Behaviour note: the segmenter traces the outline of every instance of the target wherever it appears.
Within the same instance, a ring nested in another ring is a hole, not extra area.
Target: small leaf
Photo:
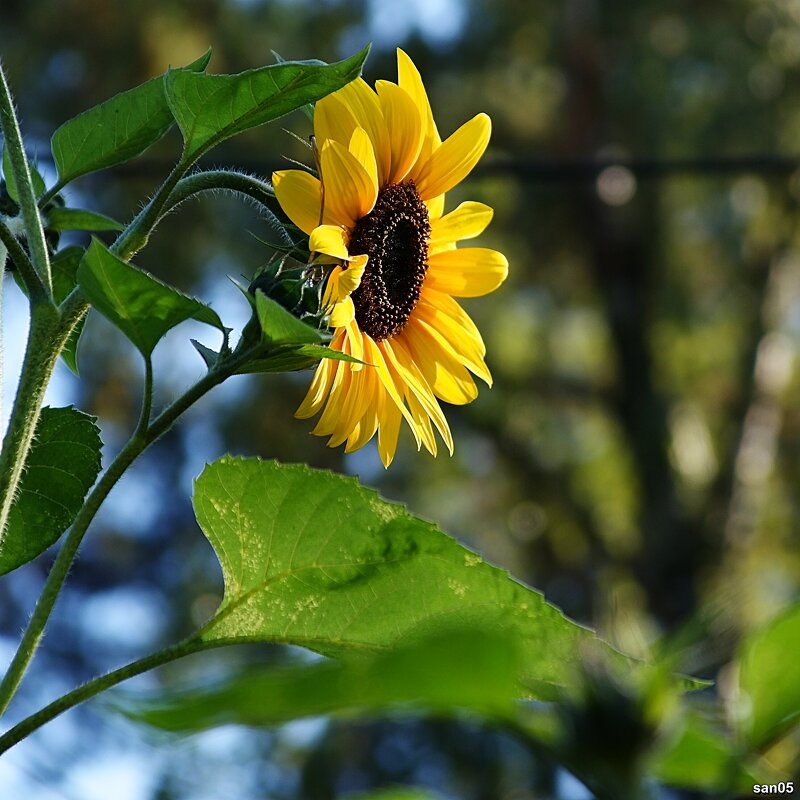
[[[255,299],[256,310],[261,329],[266,343],[272,345],[297,344],[317,344],[322,341],[322,336],[319,330],[308,325],[297,318],[279,304],[258,290]]]
[[[13,201],[18,203],[19,199],[14,175],[7,149],[3,146],[2,159],[2,165],[3,175],[6,185],[6,190]],[[43,194],[46,188],[44,180],[36,168],[29,161],[29,166],[34,190],[34,194],[37,198]]]
[[[516,581],[438,529],[348,478],[298,465],[226,457],[206,468],[195,484],[194,504],[197,518],[222,564],[225,587],[222,605],[201,633],[204,642],[275,641],[301,645],[330,656],[395,647],[455,624],[488,627],[517,638],[522,651],[525,687],[535,698],[556,697],[559,687],[574,684],[582,647],[592,640],[614,660],[622,657],[543,599],[542,594]]]
[[[276,119],[308,103],[314,102],[359,77],[369,47],[352,57],[330,65],[319,62],[286,62],[231,75],[205,75],[184,71],[168,71],[166,79],[166,91],[169,104],[183,134],[185,146],[184,161],[190,164],[220,142],[234,135]]]
[[[57,304],[61,303],[77,285],[77,270],[84,253],[84,248],[73,246],[59,251],[53,258],[51,263],[54,299]],[[77,350],[85,321],[84,317],[77,324],[61,352],[61,357],[70,369],[77,375],[79,374],[77,362]]]
[[[739,655],[740,673],[740,713],[746,738],[752,747],[757,748],[772,742],[800,721],[800,670],[788,666],[794,663],[800,650],[800,604],[796,604],[764,627],[754,632],[745,639]]]
[[[56,231],[70,231],[74,230],[89,231],[104,231],[108,230],[121,231],[124,227],[121,223],[105,215],[87,210],[55,207],[47,215],[48,229]]]
[[[237,371],[237,374],[274,373],[303,370],[312,367],[324,358],[366,364],[366,363],[352,356],[319,344],[306,344],[298,346],[288,346],[279,348],[265,356],[252,359]]]
[[[8,528],[0,550],[0,574],[4,574],[32,560],[51,546],[70,525],[81,507],[86,494],[94,483],[101,468],[101,441],[95,419],[71,407],[63,408],[45,407],[42,412],[36,431],[36,437],[29,454],[25,472],[10,512]]]
[[[121,709],[135,719],[165,730],[191,732],[232,723],[247,725],[274,725],[300,718],[327,714],[372,716],[409,706],[439,713],[468,709],[489,716],[509,716],[513,711],[517,691],[518,649],[512,638],[497,631],[456,629],[445,630],[432,637],[388,651],[336,662],[290,667],[252,669],[217,686],[191,691],[168,692],[146,699],[122,701]]]
[[[136,346],[145,357],[149,357],[158,341],[172,328],[190,317],[225,331],[221,321],[211,308],[163,283],[144,271],[123,261],[111,252],[98,239],[93,239],[80,264],[77,274],[80,287],[89,302],[121,330]]]
[[[203,359],[207,369],[211,369],[216,364],[221,354],[204,345],[195,339],[191,339],[190,342]]]
[[[133,89],[123,92],[67,121],[56,130],[51,141],[51,148],[59,176],[59,185],[65,185],[76,178],[91,172],[123,163],[139,155],[164,136],[175,121],[164,94],[165,75],[160,75]],[[210,51],[191,64],[174,72],[174,74],[204,72],[210,58]]]

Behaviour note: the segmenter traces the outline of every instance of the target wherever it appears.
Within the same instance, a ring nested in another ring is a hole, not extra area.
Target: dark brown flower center
[[[403,329],[417,303],[427,268],[428,244],[431,230],[427,208],[417,193],[413,180],[400,184],[388,185],[380,190],[375,206],[371,212],[357,222],[349,243],[349,255],[367,254],[369,258],[359,286],[352,294],[356,320],[360,328],[376,341],[388,338]]]

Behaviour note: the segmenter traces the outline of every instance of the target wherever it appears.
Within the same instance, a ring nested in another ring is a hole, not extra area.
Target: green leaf
[[[70,231],[74,230],[89,231],[104,231],[108,230],[121,231],[124,226],[117,221],[105,215],[87,210],[55,207],[47,215],[47,228],[56,231]]]
[[[454,624],[494,628],[517,639],[522,649],[524,684],[532,696],[543,698],[557,697],[559,688],[574,684],[582,646],[593,640],[613,658],[622,658],[595,638],[593,632],[570,621],[538,592],[516,581],[429,523],[409,514],[403,507],[385,501],[353,479],[301,466],[226,457],[206,468],[195,484],[194,504],[198,522],[220,558],[225,584],[224,598],[215,616],[200,632],[204,643],[270,641],[301,645],[330,656],[399,646]]]
[[[800,720],[800,670],[789,666],[795,664],[800,650],[800,604],[797,604],[767,625],[747,637],[740,651],[739,661],[740,716],[745,737],[752,747],[757,748],[772,742],[781,736]]]
[[[410,706],[440,713],[466,708],[487,716],[504,717],[513,713],[517,689],[518,647],[512,638],[497,631],[452,629],[412,644],[358,658],[302,666],[253,669],[225,681],[222,685],[190,691],[163,692],[145,699],[123,701],[120,708],[129,716],[153,726],[172,731],[196,731],[231,723],[255,726],[280,724],[294,719],[330,714],[371,716]]]
[[[54,299],[57,304],[61,303],[77,285],[77,271],[85,251],[82,247],[72,246],[59,251],[53,258],[51,263]],[[77,324],[61,352],[61,357],[70,369],[77,375],[79,374],[77,362],[77,350],[86,318],[82,318]]]
[[[183,134],[185,146],[184,162],[191,163],[223,140],[251,128],[274,120],[308,103],[316,101],[345,85],[359,76],[369,47],[350,58],[330,65],[319,62],[286,62],[231,75],[202,75],[184,71],[169,71],[166,78],[166,91],[169,104]]]
[[[301,344],[317,344],[322,341],[322,336],[319,330],[308,325],[300,320],[278,303],[268,297],[262,291],[257,291],[255,298],[256,311],[265,342],[270,345]]]
[[[0,552],[0,574],[5,574],[30,561],[50,547],[70,525],[82,505],[85,495],[94,483],[101,467],[101,442],[95,419],[71,407],[63,408],[45,407],[42,412],[36,431],[36,437],[29,454],[26,469],[10,512],[8,528]]]
[[[67,121],[54,132],[51,142],[51,148],[59,176],[59,185],[65,185],[76,178],[91,172],[123,163],[139,155],[164,136],[175,120],[164,95],[165,75],[160,75],[133,89],[123,92]],[[174,72],[174,74],[204,72],[210,58],[210,51],[191,64]]]
[[[18,203],[19,199],[16,184],[10,159],[6,148],[3,146],[2,159],[2,169],[7,191],[12,200]],[[29,165],[35,196],[38,197],[44,193],[46,187],[43,178],[35,167],[29,161]]]
[[[775,777],[766,773],[755,763],[749,764],[743,761],[738,747],[725,733],[697,714],[690,714],[665,748],[657,754],[650,768],[659,781],[671,786],[714,792],[744,792],[752,788],[755,783]]]
[[[236,372],[239,374],[273,373],[303,370],[314,366],[321,359],[326,358],[363,364],[367,363],[354,357],[319,344],[304,344],[306,345],[280,347],[265,356],[252,359],[245,364]]]
[[[190,318],[206,323],[224,331],[224,327],[217,315],[211,308],[167,285],[140,269],[123,261],[111,252],[98,239],[93,239],[78,268],[77,276],[81,290],[91,304],[121,330],[132,341],[145,357],[149,357],[158,341],[173,327]]]
[[[349,795],[344,800],[439,800],[440,796],[421,790],[404,787],[393,787],[372,792]]]

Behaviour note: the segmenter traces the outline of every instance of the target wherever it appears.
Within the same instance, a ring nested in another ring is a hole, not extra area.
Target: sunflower
[[[305,419],[322,412],[312,434],[329,437],[328,445],[351,452],[365,445],[377,432],[379,453],[386,468],[394,457],[402,418],[408,423],[419,447],[437,454],[436,429],[452,455],[454,441],[438,400],[457,405],[474,401],[478,391],[470,372],[491,385],[491,375],[484,361],[485,347],[477,327],[453,297],[481,297],[497,288],[507,276],[508,262],[500,252],[483,248],[456,248],[456,242],[480,235],[492,219],[493,209],[478,202],[466,202],[444,215],[444,195],[466,177],[481,157],[490,139],[491,123],[487,115],[479,114],[441,141],[419,72],[404,51],[398,49],[398,84],[379,80],[374,91],[360,78],[316,103],[314,119],[320,178],[300,170],[278,171],[272,176],[277,199],[289,218],[309,236],[309,249],[327,263],[335,263],[328,277],[323,298],[333,332],[331,347],[362,362],[322,359],[296,416]]]

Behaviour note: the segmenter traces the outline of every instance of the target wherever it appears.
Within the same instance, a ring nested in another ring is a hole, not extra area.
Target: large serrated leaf
[[[192,318],[223,330],[223,326],[218,316],[211,308],[165,284],[149,274],[121,260],[97,239],[93,239],[80,264],[77,274],[79,285],[87,300],[125,334],[147,358],[158,342],[171,328],[186,320]]]
[[[59,185],[65,185],[76,178],[91,172],[123,163],[139,155],[164,136],[175,120],[164,95],[164,75],[160,75],[137,87],[119,94],[64,123],[53,134],[51,148],[59,176]],[[210,58],[210,51],[191,64],[174,72],[204,72]]]
[[[223,140],[251,128],[274,120],[311,102],[315,102],[359,76],[369,47],[343,61],[328,65],[320,62],[286,62],[232,75],[204,75],[183,71],[169,71],[166,80],[166,92],[171,109],[184,137],[185,148],[184,159],[189,164]]]
[[[26,469],[10,512],[8,527],[0,549],[0,574],[4,574],[30,561],[52,545],[69,526],[82,505],[85,495],[94,483],[101,468],[101,444],[99,432],[94,418],[72,408],[46,408],[42,412],[36,431],[36,437],[28,457]]]
[[[409,706],[439,713],[468,709],[489,716],[507,717],[513,713],[517,691],[518,647],[512,639],[496,631],[452,629],[412,644],[354,659],[310,665],[253,669],[214,686],[187,691],[161,692],[154,696],[123,701],[119,708],[133,718],[164,730],[191,732],[231,723],[250,725],[274,725],[300,718],[325,714],[372,716]]]
[[[516,637],[522,649],[524,684],[533,697],[556,697],[559,688],[572,683],[583,645],[592,642],[607,649],[610,657],[620,657],[587,630],[568,619],[537,592],[521,584],[430,524],[387,502],[352,479],[302,466],[227,457],[207,467],[195,484],[194,504],[197,518],[221,562],[226,590],[220,608],[201,633],[204,642],[271,641],[299,644],[330,656],[393,647],[455,624],[495,627]]]

